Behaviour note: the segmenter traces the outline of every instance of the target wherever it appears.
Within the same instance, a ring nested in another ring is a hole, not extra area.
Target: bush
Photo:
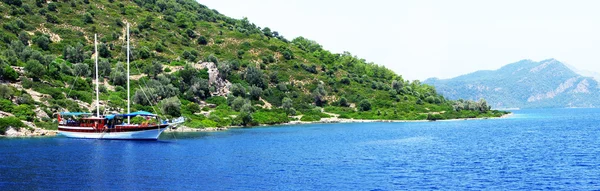
[[[177,117],[181,116],[180,107],[181,109],[181,104],[180,100],[176,97],[172,97],[161,101],[161,108],[162,112],[168,115],[172,116]]]
[[[22,94],[22,95],[17,97],[16,100],[17,104],[33,104],[34,102],[33,97],[32,99],[31,95],[27,94]]]
[[[299,120],[304,121],[320,121],[321,117],[317,115],[305,115]]]
[[[59,24],[60,23],[59,19],[56,15],[52,14],[48,14],[50,13],[46,14],[46,21],[50,23],[57,24]]]
[[[27,71],[29,76],[34,78],[38,78],[44,75],[45,71],[45,68],[39,61],[35,60],[29,60],[26,65],[24,69]]]
[[[3,111],[11,113],[12,112],[15,105],[9,100],[5,99],[0,99],[0,111]]]
[[[5,118],[0,118],[0,134],[4,135],[8,127],[12,127],[18,130],[22,127],[25,127],[25,124],[15,117],[3,117]]]
[[[284,99],[283,97],[282,103],[282,107],[287,114],[290,115],[295,115],[296,112],[293,107],[293,104],[291,99],[287,97],[285,97]],[[293,109],[293,113],[292,111]]]
[[[34,43],[39,47],[44,50],[49,50],[50,39],[45,35],[39,35],[41,36],[36,36],[33,40]]]
[[[362,100],[359,104],[361,112],[362,111],[367,111],[371,110],[371,103],[366,99]]]
[[[234,99],[231,105],[231,108],[235,111],[240,111],[245,104],[249,104],[251,103],[250,100],[242,98],[243,97],[238,97]]]
[[[237,118],[241,121],[241,125],[247,126],[248,125],[253,124],[253,117],[252,115],[253,109],[250,103],[245,103],[240,110],[240,114]]]
[[[48,7],[46,8],[50,11],[54,11],[53,12],[57,10],[57,6],[56,3],[48,3]]]
[[[347,84],[346,85],[350,84],[350,79],[346,77],[344,77],[344,79],[343,77],[341,81],[339,81],[343,84]]]
[[[64,50],[63,51],[63,57],[68,61],[72,63],[82,63],[84,60],[84,54],[83,45],[79,43],[74,47],[70,46],[66,46]]]
[[[201,36],[197,39],[197,43],[201,45],[207,45],[208,43],[208,41],[206,37],[205,36]]]
[[[51,122],[43,122],[39,121],[41,122],[35,122],[36,127],[49,130],[57,130],[58,128],[58,124],[54,122],[50,121]]]
[[[134,103],[146,106],[150,105],[156,101],[158,96],[155,90],[156,89],[148,88],[141,88],[136,90],[134,95],[133,97],[133,101]]]
[[[315,103],[315,105],[319,106],[323,106],[324,105],[326,100],[324,99],[327,94],[327,93],[324,88],[322,84],[319,84],[316,89],[314,89],[313,93],[312,91],[312,95],[314,99]]]
[[[74,64],[73,67],[75,74],[75,76],[79,76],[86,77],[90,75],[90,73],[91,73],[88,65],[83,63],[76,63],[78,64]]]
[[[206,100],[207,104],[208,103],[214,104],[218,106],[225,105],[227,104],[227,99],[224,97],[218,96],[214,96],[216,97],[211,97]]]
[[[83,21],[85,24],[89,24],[94,23],[94,21],[92,15],[88,12],[89,13],[85,13],[83,17]]]
[[[253,66],[249,66],[251,67],[248,67],[244,76],[246,81],[251,85],[254,85],[261,88],[266,88],[266,87],[268,84],[265,79],[263,74],[262,70],[259,69]]]
[[[24,31],[21,31],[18,36],[18,39],[26,46],[30,45],[29,44],[30,37],[28,33]]]
[[[253,100],[259,100],[263,92],[262,89],[258,87],[253,85],[253,86],[250,87],[250,98]]]
[[[34,120],[35,116],[35,112],[33,111],[33,107],[25,104],[24,104],[14,107],[13,112],[14,115],[21,120],[32,121]]]
[[[339,102],[339,106],[344,107],[348,107],[349,105],[346,98],[345,97],[341,97]]]
[[[193,102],[191,102],[186,105],[185,104],[184,110],[187,111],[192,114],[199,112],[200,112],[200,106],[197,104]]]
[[[246,90],[241,84],[237,83],[231,86],[231,92],[233,95],[234,96],[238,97],[240,96],[245,97],[246,95]]]
[[[100,57],[108,58],[112,58],[110,57],[112,56],[110,51],[108,47],[105,43],[104,43],[100,44],[100,45],[98,49],[98,52]]]
[[[441,120],[445,118],[442,115],[438,114],[433,114],[429,113],[427,116],[427,120],[435,121],[437,120]]]
[[[224,80],[228,78],[231,72],[231,67],[229,63],[225,62],[223,63],[219,63],[218,65],[219,77]]]
[[[285,123],[289,122],[289,118],[287,116],[285,112],[277,109],[273,110],[262,110],[252,114],[252,117],[254,121],[260,124],[276,124]]]
[[[5,65],[0,68],[0,79],[3,79],[11,81],[15,81],[18,79],[19,75],[13,68],[8,65]]]
[[[1,84],[0,85],[0,99],[3,98],[7,99],[11,99],[13,95],[13,91],[12,88],[7,85]]]
[[[217,63],[219,62],[217,57],[213,54],[210,54],[206,59],[207,62],[211,62],[215,64],[219,64]]]

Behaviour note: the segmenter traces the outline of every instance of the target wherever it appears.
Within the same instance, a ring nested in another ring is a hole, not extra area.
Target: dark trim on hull
[[[149,130],[167,128],[169,124],[164,124],[162,125],[144,127],[126,128],[118,128],[120,127],[114,128],[110,128],[102,130],[98,130],[92,129],[94,130],[80,129],[76,129],[60,128],[60,125],[58,129],[60,131],[70,132],[89,133],[104,133],[123,132],[133,132]]]
[[[134,138],[126,139],[108,138],[82,138],[72,137],[68,137],[66,138],[75,139],[83,139],[87,140],[91,139],[100,140],[115,140],[132,141],[158,141],[158,138]]]

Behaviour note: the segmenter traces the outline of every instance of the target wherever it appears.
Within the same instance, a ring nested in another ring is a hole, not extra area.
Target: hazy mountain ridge
[[[479,71],[464,75],[455,78],[442,80],[435,78],[427,79],[424,83],[435,86],[438,92],[451,99],[465,98],[466,99],[474,99],[485,98],[492,107],[499,108],[551,108],[574,107],[596,107],[600,106],[600,89],[596,80],[591,77],[585,77],[575,72],[566,65],[555,59],[549,59],[538,62],[530,60],[522,60],[505,66],[497,70],[493,70]]]

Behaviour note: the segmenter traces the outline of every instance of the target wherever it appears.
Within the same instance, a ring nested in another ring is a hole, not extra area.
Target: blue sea
[[[162,134],[159,141],[125,141],[73,139],[61,137],[41,138],[0,139],[0,190],[248,190],[492,190],[524,190],[543,189],[566,190],[600,190],[600,109],[552,109],[548,110],[518,110],[509,118],[498,119],[426,122],[380,123],[323,124],[230,129],[222,132]]]

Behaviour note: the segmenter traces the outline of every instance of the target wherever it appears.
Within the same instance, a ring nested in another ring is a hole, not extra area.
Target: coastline
[[[16,138],[37,137],[53,137],[58,135],[58,130],[50,130],[34,127],[23,127],[18,130],[12,127],[11,127],[6,130],[5,135],[0,135],[0,138]]]
[[[513,113],[509,113],[503,115],[499,117],[475,118],[451,119],[431,121],[432,120],[374,120],[356,119],[334,118],[336,117],[328,118],[323,118],[319,121],[291,121],[286,123],[276,124],[262,124],[253,127],[281,126],[304,125],[309,124],[321,124],[344,123],[374,123],[378,122],[387,123],[394,123],[417,122],[443,122],[458,121],[475,120],[479,120],[498,119],[507,118],[513,115]],[[243,128],[243,126],[229,126],[225,127],[203,128],[193,128],[185,126],[181,126],[174,129],[169,129],[165,131],[169,133],[174,132],[211,132],[224,131],[228,130],[232,128]],[[249,126],[250,129],[253,126]]]
[[[420,122],[437,122],[435,121],[443,122],[454,121],[477,120],[498,119],[507,118],[513,115],[513,113],[508,113],[499,117],[477,118],[450,119],[433,121],[427,120],[376,120],[354,119],[349,119],[333,117],[329,118],[323,118],[319,121],[292,121],[280,124],[261,124],[256,127],[275,126],[289,126],[294,125],[317,124],[344,123],[374,123],[378,122],[389,123]],[[7,130],[5,135],[0,135],[0,138],[6,137],[7,138],[15,138],[38,137],[53,137],[58,135],[58,130],[48,130],[30,126],[27,128],[21,128],[18,131],[11,127]],[[177,133],[200,132],[211,132],[226,131],[232,128],[241,128],[244,126],[230,126],[222,127],[200,128],[193,128],[182,125],[180,125],[174,128],[169,128],[163,132],[168,133]]]

